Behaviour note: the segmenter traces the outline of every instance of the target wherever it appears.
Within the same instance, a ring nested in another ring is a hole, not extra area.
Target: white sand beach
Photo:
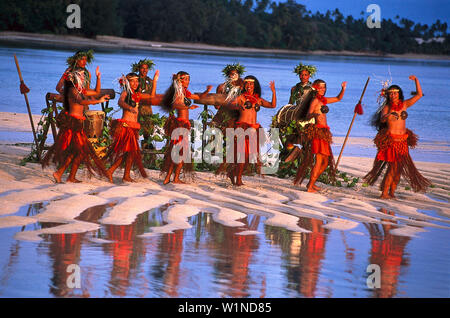
[[[27,114],[11,113],[0,113],[0,207],[0,228],[21,226],[38,222],[52,222],[62,224],[53,227],[32,231],[17,232],[14,239],[35,241],[41,239],[39,235],[47,233],[81,233],[98,229],[99,224],[75,220],[83,211],[93,206],[108,205],[107,213],[99,220],[100,224],[111,224],[122,225],[131,224],[139,214],[151,209],[169,205],[163,214],[166,225],[154,228],[143,236],[169,232],[190,227],[187,218],[200,212],[211,213],[215,221],[228,226],[241,226],[240,220],[247,212],[266,217],[266,224],[282,227],[297,232],[309,232],[298,225],[298,217],[306,217],[326,221],[325,227],[351,232],[360,222],[397,224],[394,230],[396,235],[412,236],[431,227],[450,228],[450,164],[442,163],[416,162],[416,167],[434,184],[427,193],[416,193],[406,189],[406,183],[402,180],[396,193],[397,200],[380,200],[379,185],[365,187],[361,178],[370,170],[373,158],[343,157],[338,169],[361,179],[355,187],[336,187],[319,184],[324,189],[318,194],[306,192],[305,182],[300,186],[294,186],[291,179],[282,179],[267,175],[263,177],[244,177],[244,187],[233,187],[227,178],[217,177],[212,173],[200,172],[192,183],[181,185],[163,185],[159,171],[147,170],[149,178],[144,179],[136,177],[137,183],[122,183],[122,170],[116,171],[113,185],[105,179],[89,178],[82,169],[76,176],[83,182],[78,184],[69,183],[55,184],[52,177],[53,168],[42,169],[38,163],[28,163],[23,167],[19,161],[30,152],[30,145],[3,140],[1,132],[31,132]],[[43,203],[42,209],[37,215],[29,216],[16,215],[20,208],[35,203]],[[364,146],[370,146],[370,140],[362,138],[353,140]],[[334,141],[341,144],[341,138]],[[35,122],[40,118],[37,114]],[[393,212],[386,215],[385,211]]]

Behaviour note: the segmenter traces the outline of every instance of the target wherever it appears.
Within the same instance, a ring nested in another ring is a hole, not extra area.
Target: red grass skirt
[[[250,124],[245,122],[241,122],[237,121],[234,126],[234,129],[241,128],[245,131],[248,129],[252,129],[256,131],[257,140],[256,141],[256,163],[250,163],[250,156],[251,153],[249,136],[245,136],[245,141],[241,148],[239,148],[237,137],[234,137],[234,155],[232,163],[224,162],[221,164],[215,174],[228,174],[235,170],[238,164],[238,158],[244,157],[244,173],[247,174],[252,173],[254,170],[257,174],[261,174],[261,170],[262,164],[259,157],[260,153],[260,143],[259,128],[261,128],[261,125],[257,123],[255,124]]]
[[[190,131],[191,127],[190,121],[185,119],[175,117],[174,115],[170,115],[164,126],[165,135],[170,136],[170,141],[166,150],[164,154],[164,158],[163,163],[161,167],[161,172],[166,174],[169,170],[171,165],[178,165],[172,159],[171,153],[174,146],[178,144],[183,144],[183,147],[190,147],[189,138],[184,138],[184,136],[180,136],[176,139],[172,139],[172,133],[175,129],[180,128],[184,128]],[[185,176],[193,177],[193,164],[191,160],[187,163],[183,161],[183,172]],[[181,149],[179,154],[182,156],[184,151]]]
[[[56,119],[56,123],[59,129],[59,131],[55,139],[55,142],[47,152],[42,161],[42,166],[43,168],[47,166],[52,162],[56,165],[58,169],[64,164],[69,156],[80,157],[81,161],[80,164],[85,164],[90,176],[95,172],[96,174],[106,176],[106,170],[103,163],[96,153],[92,145],[89,141],[83,129],[85,117],[79,117],[72,115],[70,115],[66,112],[61,112]],[[71,167],[73,160],[70,165]]]
[[[305,142],[300,155],[299,164],[296,175],[294,180],[294,184],[301,184],[306,176],[308,169],[313,169],[315,154],[321,154],[328,157],[328,166],[329,170],[328,174],[331,181],[335,180],[336,171],[334,159],[331,147],[332,139],[332,135],[328,126],[309,124],[305,126],[302,138]]]
[[[378,149],[372,170],[363,178],[368,184],[373,185],[376,181],[383,171],[386,165],[390,168],[395,169],[397,175],[403,176],[408,182],[415,192],[424,192],[431,183],[429,180],[422,176],[415,166],[409,153],[409,147],[414,148],[417,144],[418,136],[408,129],[404,135],[394,135],[389,133],[387,128],[386,128],[379,131],[374,139],[374,142]],[[381,184],[381,189],[383,188],[383,184]]]
[[[112,144],[109,146],[105,160],[110,162],[112,164],[121,157],[123,156],[123,160],[121,166],[124,167],[125,163],[129,156],[133,157],[132,164],[133,169],[138,169],[142,177],[146,178],[147,176],[143,165],[141,152],[139,146],[139,135],[140,123],[128,121],[122,119],[112,120],[111,125],[110,134],[113,140]]]

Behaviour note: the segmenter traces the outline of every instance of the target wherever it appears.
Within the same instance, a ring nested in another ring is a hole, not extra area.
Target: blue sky
[[[296,2],[305,5],[307,9],[315,13],[318,11],[324,13],[328,10],[333,10],[336,8],[346,16],[351,15],[356,18],[360,18],[363,10],[365,19],[371,14],[366,12],[366,9],[369,4],[377,4],[381,10],[381,18],[386,20],[390,18],[396,22],[395,18],[398,14],[402,18],[406,18],[417,23],[432,25],[439,18],[441,23],[446,22],[450,25],[448,16],[450,13],[450,0],[352,0],[296,0]],[[275,0],[275,2],[286,2],[286,0]]]

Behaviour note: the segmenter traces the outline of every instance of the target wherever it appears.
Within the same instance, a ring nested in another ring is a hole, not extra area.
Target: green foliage
[[[438,20],[430,26],[415,23],[407,19],[400,18],[396,21],[383,19],[381,28],[368,28],[364,16],[357,18],[350,16],[345,17],[338,9],[330,10],[325,13],[312,13],[303,5],[291,0],[277,3],[269,0],[189,0],[93,0],[89,1],[73,0],[43,0],[39,1],[25,0],[0,1],[0,30],[78,35],[93,37],[97,35],[112,35],[156,41],[206,43],[216,45],[299,50],[343,50],[363,52],[395,53],[450,54],[449,36],[447,32],[448,25]],[[81,29],[67,29],[66,24],[67,14],[65,9],[70,2],[81,5],[82,25]],[[443,37],[443,42],[427,41]],[[426,41],[420,44],[414,38],[420,38]]]

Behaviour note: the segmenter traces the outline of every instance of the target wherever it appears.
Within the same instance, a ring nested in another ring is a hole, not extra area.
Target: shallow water
[[[161,208],[141,213],[133,224],[123,226],[102,225],[99,230],[77,234],[45,234],[40,242],[17,241],[13,237],[15,232],[52,227],[60,224],[50,223],[37,223],[18,228],[0,229],[0,297],[7,297],[448,297],[450,292],[449,269],[448,229],[428,228],[414,237],[391,235],[388,230],[395,228],[395,223],[373,224],[363,223],[350,231],[331,230],[323,227],[328,222],[304,217],[299,218],[298,225],[311,233],[293,232],[283,228],[266,225],[264,216],[251,214],[240,220],[244,226],[228,227],[215,222],[209,213],[200,213],[189,218],[191,228],[147,237],[140,236],[152,231],[152,227],[164,225]],[[367,266],[372,263],[381,265],[381,289],[372,289],[367,286]],[[91,207],[79,215],[76,220],[96,223],[111,205]],[[70,264],[77,264],[80,269],[80,288],[68,288],[72,271],[66,272]],[[23,207],[16,215],[37,215],[46,202]],[[382,209],[383,213],[393,213]]]

